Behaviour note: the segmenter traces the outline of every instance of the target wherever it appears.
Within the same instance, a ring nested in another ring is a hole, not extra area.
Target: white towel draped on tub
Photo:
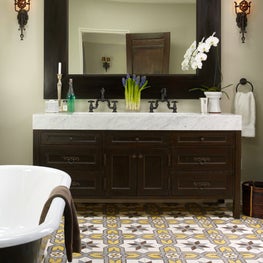
[[[242,115],[242,136],[245,137],[255,137],[255,122],[256,116],[255,101],[254,96],[252,91],[248,92],[236,92],[234,106],[235,115],[236,114]]]

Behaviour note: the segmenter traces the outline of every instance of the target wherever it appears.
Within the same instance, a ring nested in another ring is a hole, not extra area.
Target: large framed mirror
[[[88,73],[83,74],[83,68],[78,71],[71,70],[74,66],[70,64],[75,58],[80,65],[84,64],[79,54],[83,52],[83,46],[79,48],[82,52],[78,50],[72,49],[73,44],[69,38],[73,36],[72,29],[72,25],[77,19],[70,13],[73,6],[79,2],[89,1],[90,5],[93,3],[113,2],[118,5],[131,2],[137,2],[141,4],[152,3],[157,4],[158,0],[104,0],[100,1],[82,0],[44,0],[44,99],[52,99],[57,98],[57,91],[56,86],[57,80],[56,76],[58,69],[58,63],[62,61],[62,72],[63,76],[62,83],[62,96],[65,97],[67,91],[69,78],[73,78],[75,94],[78,99],[98,98],[101,87],[105,88],[107,98],[111,98],[119,99],[124,98],[124,93],[121,80],[125,73],[97,72]],[[179,99],[194,99],[199,97],[203,94],[196,92],[189,92],[189,89],[203,85],[211,85],[216,77],[218,82],[220,78],[215,72],[215,63],[217,58],[220,61],[220,44],[217,55],[212,49],[209,54],[208,59],[203,65],[203,69],[188,73],[178,71],[161,74],[147,74],[151,88],[146,90],[142,93],[142,98],[149,99],[159,98],[161,89],[166,87],[168,98]],[[186,42],[186,46],[180,49],[184,52],[194,40],[200,41],[203,37],[207,37],[215,31],[217,37],[221,38],[221,1],[215,0],[161,0],[162,5],[167,2],[171,5],[174,1],[180,4],[188,2],[190,8],[195,7],[195,26],[194,30],[185,28],[185,32],[191,32],[191,34],[184,34],[184,36],[177,36],[177,38]],[[89,37],[94,37],[94,28],[98,28],[101,21],[95,22],[93,17],[95,10],[93,6],[89,6],[93,13],[87,15],[93,23],[89,22],[85,27],[76,25],[79,37],[81,31],[91,33]],[[171,51],[170,61],[176,61],[180,65],[183,58],[183,52],[178,58],[173,58],[174,51]],[[127,24],[121,32],[133,32]],[[168,25],[157,31],[171,31]],[[194,19],[192,14],[185,15],[189,21]],[[75,5],[77,14],[81,14],[77,7]],[[105,13],[108,7],[100,11]],[[173,24],[180,24],[177,22],[170,22]],[[117,26],[112,26],[115,31]],[[101,30],[105,35],[105,30],[98,29]],[[190,40],[193,34],[195,38]],[[174,17],[179,17],[175,13]],[[144,34],[147,29],[143,29]],[[72,41],[76,40],[75,36]],[[187,35],[191,37],[187,39]]]

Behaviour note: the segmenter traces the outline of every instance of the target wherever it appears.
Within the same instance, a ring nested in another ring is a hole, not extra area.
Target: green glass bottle
[[[69,79],[69,89],[67,95],[67,104],[68,112],[74,112],[75,110],[75,96],[73,88],[73,80],[71,79]]]

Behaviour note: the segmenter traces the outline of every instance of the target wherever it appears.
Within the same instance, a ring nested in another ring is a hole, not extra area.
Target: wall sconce
[[[18,12],[17,18],[19,26],[19,30],[21,31],[20,38],[22,41],[24,37],[25,24],[26,26],[28,19],[28,12],[30,9],[30,0],[15,0],[15,4],[14,2],[15,7],[15,11]]]
[[[235,12],[237,16],[236,19],[237,25],[240,29],[240,33],[242,34],[241,41],[242,39],[242,43],[245,43],[245,38],[244,34],[248,32],[246,32],[247,20],[247,15],[251,13],[250,12],[251,2],[247,2],[246,0],[242,0],[238,5],[235,1]]]
[[[111,61],[110,57],[102,57],[101,61],[102,59],[102,65],[106,72],[107,72],[108,68],[110,68],[110,59]]]

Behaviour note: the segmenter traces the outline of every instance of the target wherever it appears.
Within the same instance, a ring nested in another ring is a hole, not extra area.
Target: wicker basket
[[[248,216],[260,218],[263,218],[263,182],[257,182],[247,181],[242,184],[242,189],[243,195],[242,200],[243,198],[243,214]]]

